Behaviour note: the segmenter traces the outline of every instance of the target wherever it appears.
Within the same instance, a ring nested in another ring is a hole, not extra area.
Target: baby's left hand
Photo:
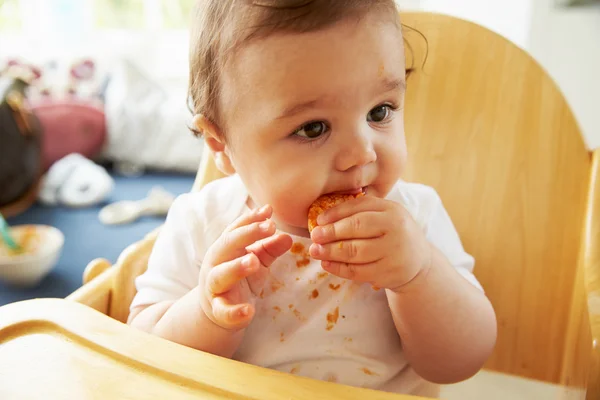
[[[322,260],[322,267],[330,273],[346,279],[370,283],[374,286],[398,291],[422,272],[430,267],[432,255],[432,247],[419,226],[406,209],[398,203],[384,199],[368,196],[364,196],[341,204],[327,211],[318,218],[319,226],[312,231],[311,237],[314,243],[310,247],[310,254],[313,258]]]

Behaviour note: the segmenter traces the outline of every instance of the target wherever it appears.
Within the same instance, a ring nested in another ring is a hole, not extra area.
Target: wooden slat
[[[423,69],[419,69],[409,77],[405,109],[405,124],[410,164],[407,178],[430,185],[437,189],[459,232],[466,248],[476,259],[475,272],[495,307],[499,324],[499,333],[496,350],[487,364],[488,368],[512,374],[558,383],[561,377],[582,234],[590,158],[571,110],[552,80],[530,56],[502,37],[475,24],[440,15],[416,13],[403,16],[403,22],[424,34],[428,42],[428,57]],[[427,51],[425,43],[419,35],[407,29],[406,37],[413,49],[414,66],[420,67]]]
[[[596,149],[593,156],[593,162],[586,217],[585,232],[585,244],[583,254],[583,262],[587,295],[590,327],[593,341],[593,350],[591,359],[589,365],[588,386],[587,400],[600,399],[600,149]]]
[[[96,310],[104,314],[108,314],[109,312],[111,300],[111,293],[115,271],[113,268],[108,268],[103,272],[92,280],[74,292],[65,299],[83,304]]]

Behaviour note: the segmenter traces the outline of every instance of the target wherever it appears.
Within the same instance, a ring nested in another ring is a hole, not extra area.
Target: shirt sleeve
[[[140,306],[147,306],[163,301],[179,299],[195,287],[198,281],[200,265],[204,251],[203,234],[203,218],[193,206],[194,194],[184,194],[176,199],[169,211],[165,223],[161,228],[149,258],[147,271],[138,277],[135,282],[137,293],[132,302],[130,309]]]
[[[430,206],[431,207],[428,222],[426,226],[426,235],[429,241],[437,247],[447,258],[451,264],[458,272],[472,284],[481,290],[484,290],[473,273],[475,261],[473,257],[464,250],[462,243],[449,215],[444,207],[438,194],[432,189],[430,189],[431,193]]]

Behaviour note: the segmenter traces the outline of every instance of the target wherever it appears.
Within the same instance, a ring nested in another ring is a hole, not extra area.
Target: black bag
[[[38,184],[42,170],[41,127],[39,121],[27,108],[26,96],[27,82],[19,78],[0,77],[0,207],[6,207],[28,196],[32,203],[35,199],[31,192]]]

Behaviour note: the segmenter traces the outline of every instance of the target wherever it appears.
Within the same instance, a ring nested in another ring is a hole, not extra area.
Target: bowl
[[[16,241],[24,250],[18,254],[10,250],[4,242],[0,241],[0,280],[8,285],[16,287],[29,288],[37,286],[51,271],[55,266],[62,252],[64,244],[64,236],[62,232],[54,227],[43,225],[19,225],[11,227],[11,232]]]

